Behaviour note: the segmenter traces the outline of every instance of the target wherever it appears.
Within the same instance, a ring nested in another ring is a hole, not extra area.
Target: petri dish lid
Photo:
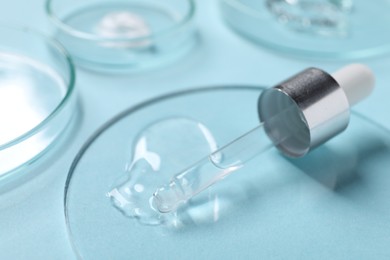
[[[359,0],[341,0],[337,1],[327,0],[301,0],[297,1],[277,0],[258,1],[252,0],[221,0],[221,6],[224,17],[229,26],[245,37],[269,49],[279,52],[307,58],[336,59],[355,59],[382,55],[390,52],[390,34],[384,33],[387,29],[390,19],[386,12],[390,6],[389,2],[385,0],[380,0],[373,3],[369,1]]]
[[[1,26],[0,33],[7,36],[0,41],[0,160],[0,181],[9,176],[11,172],[28,166],[33,161],[39,158],[56,140],[68,127],[73,116],[75,103],[74,82],[75,78],[73,64],[68,54],[58,43],[38,33],[26,28],[19,29]]]
[[[197,89],[174,93],[151,100],[131,108],[112,119],[95,133],[83,147],[72,164],[66,183],[64,205],[68,233],[76,254],[83,259],[161,259],[170,258],[187,259],[256,258],[267,259],[276,256],[282,258],[300,258],[302,254],[311,258],[320,254],[325,258],[346,255],[358,258],[362,256],[362,251],[353,249],[364,247],[370,256],[379,256],[388,251],[389,236],[388,216],[390,212],[389,191],[390,178],[389,173],[390,138],[389,131],[361,115],[353,113],[349,129],[303,158],[292,160],[282,157],[275,149],[254,159],[243,168],[212,187],[204,197],[204,202],[190,203],[183,214],[182,225],[178,228],[142,224],[139,220],[127,217],[115,208],[106,196],[113,183],[125,173],[135,141],[144,130],[160,120],[168,118],[188,118],[200,122],[210,130],[219,146],[259,124],[256,109],[257,98],[264,88],[239,86]],[[335,250],[324,250],[322,241],[327,241],[327,246]],[[179,156],[168,152],[167,157],[172,158]],[[183,141],[181,134],[176,134],[177,140]],[[362,238],[361,234],[371,234]]]

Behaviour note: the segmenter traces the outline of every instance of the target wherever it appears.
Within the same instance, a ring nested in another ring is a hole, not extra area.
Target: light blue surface
[[[81,104],[80,123],[66,145],[57,148],[61,151],[45,156],[39,168],[23,174],[37,174],[27,182],[5,193],[0,194],[0,259],[75,259],[67,238],[63,210],[63,190],[66,176],[70,165],[80,147],[97,128],[114,115],[128,107],[147,99],[168,92],[195,87],[238,83],[242,84],[271,85],[308,66],[317,66],[332,72],[344,63],[298,60],[268,52],[242,39],[229,30],[222,22],[216,1],[204,1],[198,0],[199,7],[197,15],[197,24],[201,32],[202,41],[199,48],[186,59],[167,68],[139,74],[117,76],[98,74],[82,70],[77,71],[77,86],[80,96]],[[371,233],[364,233],[367,229],[351,224],[355,231],[361,229],[361,237],[356,237],[356,243],[363,247],[349,249],[344,247],[353,245],[353,241],[343,244],[337,244],[316,238],[315,234],[310,234],[314,242],[324,244],[324,251],[311,250],[311,245],[301,245],[296,239],[297,227],[289,231],[288,227],[278,227],[287,229],[285,235],[291,238],[291,243],[281,244],[279,252],[269,252],[268,258],[347,259],[367,258],[373,254],[377,258],[390,259],[390,249],[381,244],[389,234],[383,234],[381,226],[389,223],[376,223],[359,221],[367,226],[372,226]],[[377,87],[373,95],[355,109],[390,128],[389,108],[390,80],[390,56],[363,61],[372,67],[378,79]],[[16,1],[3,1],[0,16],[3,22],[25,25],[49,32],[49,27],[43,11],[44,0]],[[270,219],[284,205],[268,205],[270,210],[265,216]],[[302,221],[302,226],[310,216],[305,215]],[[326,206],[322,211],[315,214],[326,214]],[[335,232],[341,239],[343,235]],[[333,231],[324,227],[324,231]],[[320,248],[317,244],[312,248]]]

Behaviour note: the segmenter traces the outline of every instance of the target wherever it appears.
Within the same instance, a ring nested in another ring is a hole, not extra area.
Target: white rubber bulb
[[[372,91],[374,87],[375,83],[375,77],[373,73],[370,68],[365,65],[361,64],[351,64],[344,67],[332,74],[332,77],[337,81],[340,86],[344,91],[347,97],[349,103],[351,107],[356,104],[368,96]]]

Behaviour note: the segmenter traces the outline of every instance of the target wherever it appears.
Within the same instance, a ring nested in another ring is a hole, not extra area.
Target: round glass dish
[[[95,69],[109,71],[134,71],[157,66],[173,61],[191,50],[196,42],[196,35],[193,20],[195,9],[195,4],[193,0],[88,0],[84,1],[70,0],[48,0],[46,4],[46,11],[51,21],[55,26],[55,36],[68,50],[76,62],[85,67]]]
[[[5,36],[0,41],[0,160],[0,180],[6,178],[11,171],[27,166],[47,149],[67,127],[74,113],[75,99],[74,88],[75,76],[72,62],[66,51],[56,42],[36,32],[26,29],[17,29],[5,27],[0,27],[0,34]]]
[[[390,34],[386,33],[390,19],[387,13],[390,7],[389,0],[379,0],[374,3],[362,0],[300,0],[296,1],[280,0],[266,0],[262,1],[250,0],[221,0],[221,8],[227,24],[241,35],[267,48],[284,53],[309,58],[334,59],[355,59],[381,55],[390,52]]]
[[[246,259],[299,258],[303,255],[308,259],[318,258],[327,259],[331,256],[350,256],[357,259],[364,254],[378,256],[388,253],[389,235],[388,216],[390,212],[389,191],[390,178],[388,174],[390,149],[390,135],[388,131],[360,115],[353,114],[349,128],[343,133],[301,159],[290,160],[283,157],[274,149],[250,161],[245,167],[231,175],[188,203],[177,216],[173,226],[144,224],[140,219],[127,217],[114,207],[107,195],[117,180],[127,174],[126,169],[137,149],[132,150],[142,134],[162,120],[177,120],[176,131],[171,134],[163,129],[154,132],[157,136],[162,135],[163,142],[173,137],[169,146],[159,148],[168,151],[160,162],[179,157],[188,161],[183,164],[199,160],[199,152],[190,159],[181,155],[199,151],[193,146],[188,146],[179,154],[174,152],[177,142],[188,142],[182,135],[181,118],[188,118],[206,126],[220,147],[258,124],[256,101],[263,88],[238,86],[190,90],[159,97],[129,109],[112,119],[95,133],[83,147],[72,164],[66,183],[64,205],[68,232],[76,253],[82,259],[225,259]],[[151,151],[153,145],[146,141],[146,147]],[[363,247],[368,251],[352,250]],[[326,249],[322,241],[327,241]],[[172,169],[172,175],[178,173]]]

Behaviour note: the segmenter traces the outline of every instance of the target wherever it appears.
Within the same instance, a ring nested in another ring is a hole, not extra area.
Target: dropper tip
[[[155,206],[160,213],[168,213],[173,211],[177,208],[181,201],[178,197],[176,192],[169,186],[163,186],[154,192],[153,197],[153,202]]]

